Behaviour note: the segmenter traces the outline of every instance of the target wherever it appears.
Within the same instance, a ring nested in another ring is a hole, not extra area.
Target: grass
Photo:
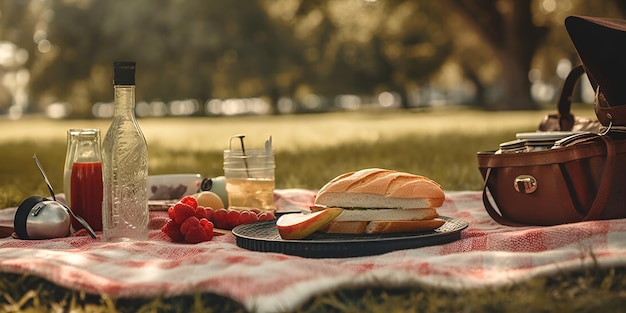
[[[358,288],[337,290],[314,297],[292,313],[340,312],[345,313],[436,312],[608,312],[621,312],[626,304],[626,273],[625,269],[605,269],[591,268],[549,277],[538,277],[525,282],[505,287],[461,290],[449,290],[425,286],[408,286],[404,288]],[[213,294],[197,294],[167,298],[158,297],[147,299],[113,299],[105,295],[89,295],[79,291],[64,289],[38,277],[14,274],[3,274],[0,278],[0,292],[4,295],[0,300],[0,311],[5,312],[209,312],[247,312],[240,304],[229,299]]]
[[[247,133],[246,142],[251,146],[272,135],[276,150],[276,183],[278,188],[317,188],[340,173],[367,167],[382,167],[421,174],[436,180],[448,190],[480,190],[482,181],[476,166],[475,152],[495,148],[500,142],[512,139],[517,131],[533,131],[545,112],[483,112],[457,108],[434,111],[357,112],[294,116],[175,119],[151,119],[139,121],[149,143],[150,174],[196,172],[208,177],[221,175],[222,150],[227,147],[229,137],[238,133]],[[608,269],[590,268],[575,272],[539,278],[504,288],[486,288],[478,290],[451,290],[422,286],[409,286],[397,289],[363,288],[334,291],[312,299],[294,312],[582,312],[606,311],[624,307],[626,301],[626,268]],[[65,146],[65,131],[72,127],[98,127],[105,130],[109,121],[52,121],[34,118],[20,121],[3,121],[0,126],[0,164],[0,207],[15,206],[28,195],[47,195],[47,190],[32,160],[32,155],[36,152],[57,192],[61,192]],[[104,295],[90,295],[77,291],[61,288],[39,277],[1,273],[0,281],[0,311],[31,312],[52,310],[62,312],[246,312],[241,305],[229,299],[211,294],[198,294],[181,297],[141,299],[113,299]],[[585,117],[594,113],[583,108]]]
[[[477,151],[497,148],[498,143],[512,139],[517,131],[532,131],[546,112],[488,113],[461,108],[429,111],[358,112],[258,117],[155,119],[140,120],[140,124],[148,142],[150,174],[197,172],[207,177],[222,176],[222,150],[227,149],[231,135],[242,133],[248,134],[245,140],[248,147],[262,144],[267,137],[272,136],[276,153],[276,183],[278,188],[318,188],[330,179],[341,173],[367,167],[381,167],[421,174],[436,180],[448,190],[479,190],[482,183],[476,164],[475,155]],[[109,120],[88,120],[54,121],[38,118],[16,121],[1,121],[0,126],[0,150],[7,152],[0,155],[0,207],[15,206],[25,197],[34,194],[47,195],[47,190],[31,156],[36,153],[57,192],[63,192],[63,170],[67,128],[90,127],[101,128],[103,137],[109,124]]]
[[[618,273],[614,270],[602,270],[595,269],[573,273],[565,273],[552,277],[540,277],[516,285],[499,288],[487,288],[475,290],[464,290],[456,291],[427,287],[400,289],[366,288],[327,293],[307,302],[298,312],[494,312],[603,312],[602,308],[622,309],[626,301],[626,294],[623,288],[626,283],[624,272]]]

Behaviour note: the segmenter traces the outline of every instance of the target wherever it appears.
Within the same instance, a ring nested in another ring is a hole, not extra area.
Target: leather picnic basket
[[[518,139],[508,143],[503,143],[498,151],[478,152],[477,157],[479,170],[484,180],[483,193],[483,202],[488,213],[497,223],[513,226],[537,225],[543,226],[594,220],[626,218],[626,92],[620,90],[626,79],[626,21],[604,18],[569,16],[564,23],[583,65],[574,68],[564,83],[558,104],[558,114],[547,116],[540,124],[536,137],[542,140],[552,136],[553,144],[539,148],[531,145],[531,141]],[[569,112],[574,84],[583,73],[587,74],[596,94],[594,105],[597,120],[576,118]]]

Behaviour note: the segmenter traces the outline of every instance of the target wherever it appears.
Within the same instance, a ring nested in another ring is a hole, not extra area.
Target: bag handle
[[[560,130],[570,130],[573,128],[575,121],[574,116],[571,112],[571,105],[573,93],[575,87],[577,82],[581,76],[586,72],[582,64],[580,64],[572,69],[566,78],[564,82],[560,96],[557,104],[558,114],[558,119]]]
[[[581,221],[587,221],[599,219],[603,212],[607,204],[611,188],[616,156],[615,147],[614,143],[610,137],[603,135],[599,135],[605,144],[607,156],[601,178],[601,183],[596,194],[596,196],[587,214],[583,217]],[[502,225],[519,227],[524,226],[532,226],[529,225],[513,222],[507,219],[497,212],[493,205],[491,203],[487,194],[488,190],[488,183],[492,169],[490,166],[486,171],[483,189],[483,203],[489,215],[497,222]],[[498,205],[495,198],[492,199],[497,207]]]

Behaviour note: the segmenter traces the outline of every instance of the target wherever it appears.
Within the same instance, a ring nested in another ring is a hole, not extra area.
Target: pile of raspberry
[[[173,206],[168,209],[168,215],[170,219],[162,228],[162,232],[166,234],[175,242],[183,242],[192,244],[209,241],[213,238],[214,232],[214,224],[210,221],[213,210],[199,206],[195,198],[191,196],[186,196]]]
[[[219,209],[215,211],[211,208],[200,206],[197,201],[193,196],[186,196],[167,210],[170,220],[162,227],[161,231],[169,236],[174,242],[197,243],[209,241],[214,237],[214,227],[229,230],[239,225],[254,222],[271,220],[275,219],[275,215],[271,212],[265,212],[258,210],[241,210]]]

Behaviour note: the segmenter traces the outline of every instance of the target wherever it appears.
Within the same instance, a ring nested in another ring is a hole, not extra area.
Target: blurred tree
[[[527,78],[535,52],[546,37],[549,29],[545,26],[534,25],[531,5],[534,0],[448,0],[452,7],[456,9],[476,31],[482,38],[484,43],[490,47],[500,64],[504,99],[494,103],[494,109],[511,109],[515,110],[526,109],[532,109],[537,107],[530,94],[530,82]]]
[[[25,66],[30,72],[31,101],[43,107],[55,101],[69,101],[78,116],[89,116],[92,103],[111,100],[111,61],[124,59],[138,61],[137,101],[160,99],[164,101],[192,98],[202,101],[212,98],[269,96],[275,104],[280,96],[299,97],[311,93],[330,95],[347,93],[368,94],[389,90],[405,94],[416,86],[429,84],[446,64],[454,63],[475,85],[479,103],[488,103],[483,92],[497,83],[503,86],[503,100],[493,105],[492,109],[522,109],[535,107],[529,92],[528,70],[533,66],[552,71],[560,58],[571,58],[572,48],[562,26],[563,17],[570,14],[619,16],[620,1],[594,2],[575,0],[564,2],[549,0],[456,0],[439,1],[417,0],[242,0],[220,1],[186,0],[72,0],[8,0],[0,2],[0,40],[10,41],[29,54]],[[452,17],[450,8],[464,16],[461,22]]]
[[[276,81],[287,73],[296,76],[293,64],[298,62],[296,44],[286,29],[269,18],[260,1],[179,1],[175,0],[97,1],[78,2],[50,1],[50,10],[54,12],[54,20],[48,24],[47,38],[54,45],[47,58],[39,58],[38,70],[33,77],[32,89],[37,99],[50,98],[70,99],[79,116],[89,115],[91,103],[111,100],[111,61],[124,60],[137,60],[137,99],[147,101],[158,99],[166,101],[188,98],[204,101],[213,97],[248,97],[271,94],[278,89],[294,90],[290,80]]]
[[[539,67],[546,76],[553,75],[560,59],[571,59],[573,64],[577,62],[573,48],[565,30],[563,22],[568,15],[584,15],[623,18],[626,6],[622,0],[606,1],[596,1],[574,0],[561,2],[552,0],[447,0],[447,2],[480,37],[479,42],[470,38],[473,44],[468,44],[468,38],[461,39],[469,33],[456,34],[455,47],[460,49],[455,56],[460,64],[467,78],[473,82],[477,90],[478,103],[486,103],[491,109],[506,110],[532,109],[538,107],[531,95],[529,73],[532,67]],[[488,71],[494,72],[490,67],[493,62],[488,59],[492,55],[499,66],[498,76],[502,86],[501,100],[489,102],[484,94],[487,83],[481,73],[482,67],[489,67]],[[455,19],[448,19],[447,24],[456,23]],[[482,44],[490,50],[477,49]],[[455,25],[452,29],[459,30],[459,26]],[[548,77],[544,77],[543,80],[550,81]]]
[[[27,1],[0,1],[0,43],[1,47],[0,58],[0,112],[5,112],[11,105],[15,105],[15,86],[17,78],[17,72],[22,68],[30,68],[33,61],[32,55],[36,52],[37,46],[34,42],[37,38],[37,32],[41,25],[40,20],[44,20],[49,16],[45,6],[38,3],[31,3]]]
[[[314,85],[316,90],[325,94],[335,94],[350,93],[361,94],[376,91],[392,90],[401,94],[406,108],[407,91],[415,85],[424,83],[439,69],[451,52],[451,43],[448,37],[431,17],[434,10],[431,1],[377,1],[302,0],[295,14],[296,25],[307,34],[306,48],[309,66],[312,70],[310,83]]]
[[[397,5],[392,2],[388,14],[384,15],[387,21],[386,26],[381,34],[381,38],[385,43],[385,54],[387,61],[393,66],[391,83],[397,86],[402,86],[401,90],[392,89],[401,93],[404,99],[409,99],[408,92],[417,86],[428,85],[434,74],[440,71],[442,66],[452,54],[453,42],[451,34],[446,31],[441,22],[445,17],[442,13],[442,3],[437,1],[410,0],[408,1],[397,1]],[[415,103],[419,105],[430,105],[427,103]],[[408,108],[409,104],[405,102],[404,106]]]

